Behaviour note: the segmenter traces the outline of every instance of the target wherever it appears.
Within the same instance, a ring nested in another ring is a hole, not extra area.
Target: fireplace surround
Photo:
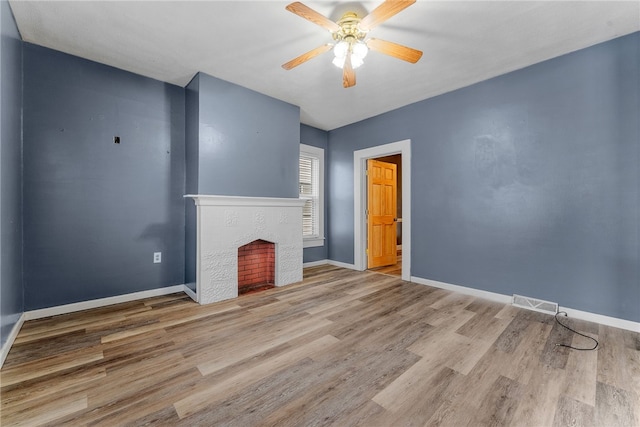
[[[194,200],[196,207],[196,299],[201,305],[238,297],[238,249],[251,242],[261,240],[274,244],[275,260],[274,285],[281,286],[302,281],[302,262],[303,250],[302,227],[302,208],[305,201],[298,199],[205,195],[185,195]]]

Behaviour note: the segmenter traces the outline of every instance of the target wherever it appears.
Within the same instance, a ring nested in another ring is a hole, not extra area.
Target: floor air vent
[[[555,315],[558,310],[558,304],[556,303],[527,297],[513,294],[512,305],[527,309],[550,314]]]

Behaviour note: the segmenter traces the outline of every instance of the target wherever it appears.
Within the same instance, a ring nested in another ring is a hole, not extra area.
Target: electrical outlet
[[[161,252],[154,252],[153,257],[153,262],[156,263],[161,263]]]
[[[120,137],[118,136],[114,136],[114,143],[116,144],[120,144]]]

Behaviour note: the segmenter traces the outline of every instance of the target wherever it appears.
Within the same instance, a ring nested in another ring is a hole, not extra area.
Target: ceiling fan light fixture
[[[342,40],[337,43],[336,44],[333,49],[333,53],[336,58],[344,58],[347,56],[347,52],[349,52],[349,43],[343,40]]]
[[[351,58],[352,68],[355,69],[359,68],[363,63],[364,62],[362,58],[353,54],[352,53]]]
[[[285,70],[289,70],[329,50],[333,50],[334,56],[332,63],[343,70],[343,87],[348,88],[356,85],[355,69],[362,66],[369,49],[415,64],[422,56],[422,52],[399,44],[373,38],[367,38],[369,31],[416,2],[416,0],[383,0],[385,1],[362,19],[354,12],[346,12],[339,20],[335,22],[298,1],[292,3],[286,6],[287,10],[329,31],[336,44],[327,43],[301,55],[282,65]]]
[[[364,61],[363,61],[368,52],[368,48],[364,42],[360,41],[351,41],[342,40],[335,45],[333,49],[334,51],[334,58],[332,63],[339,68],[343,69],[347,54],[352,56],[351,57],[352,68],[355,69],[363,65]]]
[[[364,62],[362,58],[353,54],[351,54],[351,65],[353,69],[356,69],[360,67]],[[337,67],[343,69],[346,59],[346,57],[335,57],[332,61],[333,64]]]
[[[333,50],[334,50],[334,54],[335,58],[342,58],[344,63],[344,59],[349,51],[350,46],[348,42],[343,40],[336,44]]]
[[[354,43],[352,47],[352,53],[354,57],[358,57],[362,60],[366,57],[368,52],[368,48],[366,44],[361,41],[357,41],[359,42]]]

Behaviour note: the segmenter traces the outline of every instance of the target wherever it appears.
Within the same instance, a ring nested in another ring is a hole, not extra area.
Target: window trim
[[[308,237],[303,237],[303,248],[316,247],[324,246],[325,237],[324,232],[324,171],[325,167],[324,162],[324,149],[304,144],[301,143],[299,157],[304,155],[305,156],[318,159],[318,208],[318,236]]]

